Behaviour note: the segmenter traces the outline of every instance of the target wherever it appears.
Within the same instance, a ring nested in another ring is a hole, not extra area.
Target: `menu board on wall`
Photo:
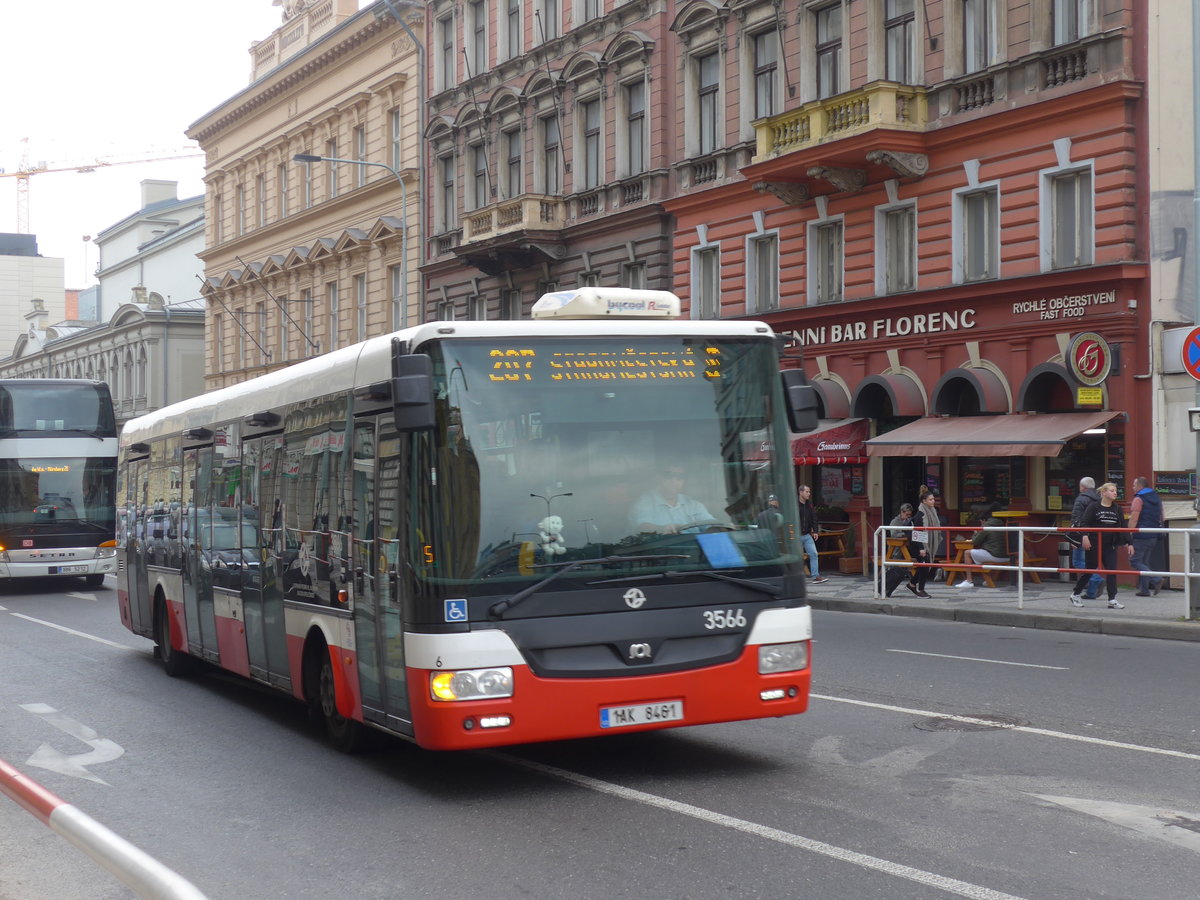
[[[1153,488],[1161,494],[1171,496],[1195,496],[1196,486],[1196,472],[1187,470],[1179,470],[1177,471],[1154,471],[1153,476]]]
[[[1123,496],[1125,480],[1125,436],[1110,434],[1107,439],[1106,454],[1106,481],[1114,483],[1118,486],[1119,496]]]

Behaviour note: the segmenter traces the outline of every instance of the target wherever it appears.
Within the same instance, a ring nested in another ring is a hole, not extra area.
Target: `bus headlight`
[[[512,670],[509,666],[496,668],[449,671],[431,673],[430,688],[432,699],[444,701],[455,701],[499,698],[513,696]]]
[[[759,674],[769,674],[801,670],[808,666],[809,647],[807,641],[781,644],[765,644],[759,646]]]
[[[96,559],[116,557],[117,544],[114,540],[102,543],[97,548],[95,556]]]

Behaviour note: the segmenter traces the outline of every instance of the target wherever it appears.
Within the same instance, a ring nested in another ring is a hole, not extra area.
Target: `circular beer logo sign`
[[[1102,384],[1107,378],[1111,369],[1112,360],[1110,347],[1104,338],[1094,332],[1087,332],[1074,336],[1066,353],[1068,366],[1074,378],[1082,385],[1091,386]]]

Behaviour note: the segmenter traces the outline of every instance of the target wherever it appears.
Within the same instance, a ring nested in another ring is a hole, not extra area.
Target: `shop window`
[[[977,521],[979,512],[992,503],[1000,503],[1007,509],[1015,499],[1025,500],[1027,496],[1027,459],[1023,457],[1000,458],[984,457],[964,457],[959,460],[959,506],[963,524],[969,524]]]

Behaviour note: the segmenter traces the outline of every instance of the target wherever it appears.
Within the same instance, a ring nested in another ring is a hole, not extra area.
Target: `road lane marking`
[[[64,775],[80,778],[107,785],[105,781],[87,770],[87,765],[95,765],[114,760],[125,754],[124,748],[111,740],[100,737],[95,730],[69,717],[48,705],[40,703],[21,704],[22,709],[40,717],[46,722],[77,740],[90,746],[91,750],[80,754],[68,755],[57,750],[44,742],[25,763]]]
[[[13,616],[19,618],[38,624],[62,631],[66,633],[92,640],[115,648],[133,651],[137,649],[135,648],[108,640],[63,626],[19,613],[12,613]]]
[[[1024,667],[1065,671],[1069,670],[1068,667],[1050,666],[984,658],[978,658],[908,650],[887,648],[886,652],[898,653],[977,662]]]
[[[1200,853],[1200,831],[1196,830],[1200,822],[1200,813],[1090,799],[1038,794],[1029,794],[1037,799],[1088,815],[1195,852]]]
[[[1200,754],[1141,745],[1020,725],[1001,723],[992,720],[909,708],[861,700],[810,693],[811,698],[928,718],[937,718],[1000,730],[1009,730],[1117,749],[1129,750],[1196,761],[1200,761]]]
[[[488,755],[505,763],[601,793],[690,817],[708,823],[731,829],[872,870],[912,881],[922,885],[977,900],[1021,900],[1015,896],[862,853],[752,822],[548,765],[494,751],[484,751]]]

